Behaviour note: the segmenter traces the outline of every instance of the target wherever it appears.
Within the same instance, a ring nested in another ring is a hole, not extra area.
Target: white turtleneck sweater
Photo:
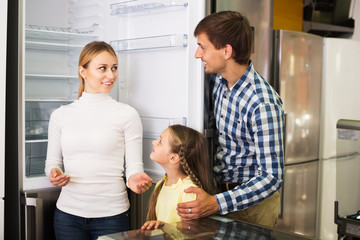
[[[45,172],[48,177],[52,168],[64,169],[64,173],[70,175],[70,182],[62,188],[57,204],[58,208],[67,213],[82,217],[89,218],[112,216],[125,212],[129,207],[129,203],[126,186],[123,179],[125,170],[126,179],[136,173],[143,172],[142,151],[142,124],[137,111],[128,105],[116,101],[106,94],[92,94],[84,92],[81,98],[70,104],[59,108],[54,111],[50,118],[48,136],[48,146]]]

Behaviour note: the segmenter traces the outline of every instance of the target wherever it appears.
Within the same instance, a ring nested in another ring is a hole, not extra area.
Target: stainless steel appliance
[[[279,219],[276,227],[285,230],[314,237],[316,233],[318,182],[319,160],[320,119],[321,101],[322,61],[322,47],[323,41],[322,37],[305,33],[280,30],[274,30],[274,68],[272,84],[276,88],[284,103],[286,124],[284,148],[285,152],[284,167],[285,171],[284,176],[284,185],[281,191],[282,195],[282,206]]]
[[[53,188],[44,174],[44,167],[47,145],[47,129],[50,113],[63,104],[68,104],[77,98],[78,79],[77,74],[77,63],[80,51],[86,43],[95,40],[104,40],[113,46],[119,57],[119,76],[117,84],[112,93],[113,97],[134,107],[139,112],[144,128],[143,150],[145,171],[157,182],[164,174],[163,169],[149,159],[152,143],[169,124],[180,123],[203,131],[203,73],[201,63],[193,57],[197,44],[192,32],[198,22],[204,17],[205,1],[199,0],[103,0],[19,0],[9,2],[9,25],[8,38],[12,41],[7,45],[11,55],[7,61],[8,66],[7,83],[6,144],[6,169],[5,214],[5,235],[7,239],[53,239],[52,224],[54,206],[60,189]],[[140,216],[147,199],[142,199],[143,203],[133,217]],[[134,208],[139,203],[133,202]]]

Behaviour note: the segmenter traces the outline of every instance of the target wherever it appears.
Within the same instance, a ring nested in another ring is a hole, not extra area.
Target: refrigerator
[[[322,52],[323,38],[312,34],[282,30],[274,30],[273,78],[271,83],[276,89],[283,101],[285,113],[285,126],[284,149],[285,154],[284,163],[284,179],[283,186],[281,190],[281,207],[276,228],[308,236],[315,237],[316,233],[319,160],[320,124],[322,68]]]
[[[8,46],[12,54],[8,59],[7,89],[6,136],[6,182],[10,183],[5,189],[5,239],[54,239],[53,226],[53,212],[60,189],[52,187],[44,173],[44,166],[47,148],[47,129],[50,116],[53,110],[76,99],[78,86],[77,65],[79,54],[86,43],[94,40],[105,41],[111,44],[117,53],[119,61],[118,66],[119,75],[117,83],[111,93],[112,97],[133,107],[139,112],[143,126],[143,153],[144,169],[156,183],[164,176],[164,170],[149,158],[152,148],[152,143],[168,125],[179,123],[203,131],[204,125],[204,75],[201,61],[194,59],[197,42],[193,34],[196,25],[205,15],[205,1],[201,0],[21,0],[9,2],[8,40],[10,39]],[[142,222],[141,216],[146,214],[147,195],[138,195],[130,193],[132,222]],[[132,224],[133,228],[139,226]]]
[[[360,108],[357,106],[360,101],[360,83],[358,75],[358,67],[360,52],[360,42],[355,40],[335,38],[324,38],[323,45],[323,72],[322,95],[320,147],[320,153],[319,151],[321,169],[319,187],[319,210],[318,231],[320,239],[337,239],[337,227],[334,221],[334,201],[339,200],[339,215],[343,217],[350,214],[354,214],[360,209],[359,202],[359,194],[358,189],[359,183],[357,175],[352,173],[359,170],[358,146],[359,140],[356,136],[353,125],[360,120]],[[347,124],[343,124],[344,120]]]
[[[5,101],[6,67],[6,46],[7,14],[7,0],[0,0],[0,240],[4,239],[4,199],[5,195],[4,191],[5,185],[5,181],[4,177],[5,171],[4,169],[5,165]]]

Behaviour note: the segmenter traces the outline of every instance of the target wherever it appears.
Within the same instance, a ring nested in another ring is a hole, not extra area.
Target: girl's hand
[[[128,181],[128,185],[130,189],[134,192],[138,194],[142,193],[146,191],[151,187],[153,180],[145,173],[138,173],[131,176]]]
[[[54,186],[61,187],[65,186],[69,183],[70,179],[70,176],[68,175],[63,174],[61,170],[57,168],[52,168],[50,173],[49,178],[50,183]]]
[[[165,224],[164,222],[156,220],[153,220],[145,222],[143,226],[142,225],[141,230],[149,230],[153,228],[156,229]]]

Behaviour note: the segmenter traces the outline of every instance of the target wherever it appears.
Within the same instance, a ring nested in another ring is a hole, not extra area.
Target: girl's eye
[[[118,67],[117,66],[113,66],[115,67],[112,67],[112,71],[117,71]]]
[[[104,70],[105,72],[106,68],[105,66],[101,67],[98,69]]]

